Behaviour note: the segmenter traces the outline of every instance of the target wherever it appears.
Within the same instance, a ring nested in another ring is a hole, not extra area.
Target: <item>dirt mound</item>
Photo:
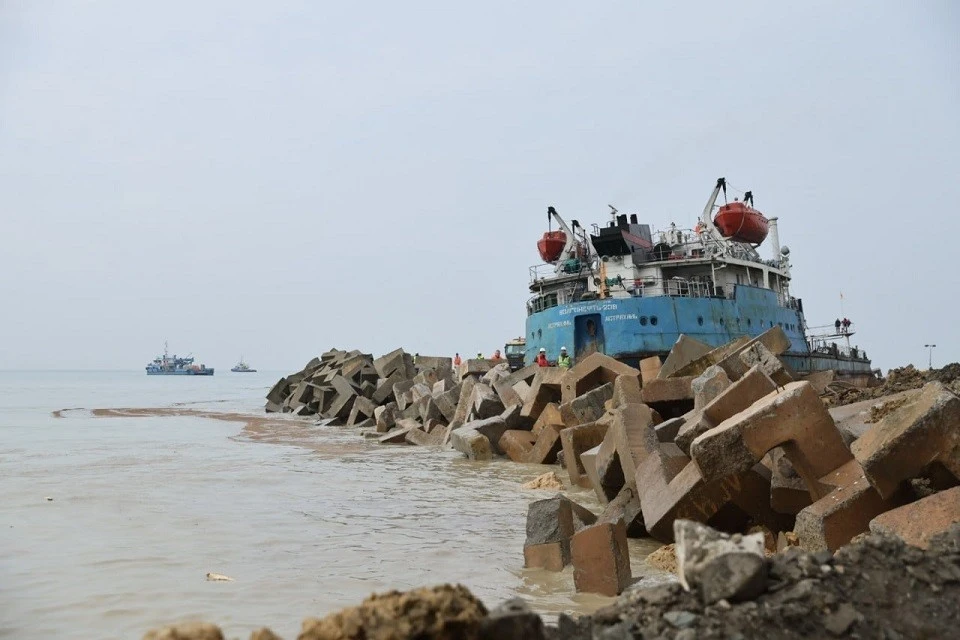
[[[345,609],[320,619],[314,618],[304,620],[299,640],[400,640],[416,638],[435,640],[451,640],[476,637],[488,610],[466,587],[444,585],[432,588],[423,588],[401,593],[396,591],[372,595],[359,606]]]
[[[877,399],[904,391],[920,388],[929,381],[937,380],[949,385],[955,381],[957,385],[954,390],[960,387],[960,363],[953,363],[943,368],[929,371],[920,371],[912,365],[891,369],[887,376],[879,386],[864,389],[845,386],[839,386],[835,383],[829,386],[833,393],[827,399],[830,406],[840,406],[871,399]]]
[[[927,379],[933,381],[933,380],[948,384],[960,379],[960,363],[955,362],[947,365],[940,369],[936,369],[930,372]]]
[[[679,584],[667,584],[650,589],[627,591],[615,604],[577,621],[562,615],[554,637],[563,640],[591,640],[595,638],[665,637],[678,638],[821,638],[854,635],[863,638],[929,638],[952,637],[960,623],[960,554],[960,525],[954,525],[951,530],[935,539],[927,551],[911,547],[894,538],[869,535],[839,550],[834,557],[827,552],[811,554],[792,548],[767,560],[769,581],[765,592],[753,601],[732,603],[722,600],[713,605],[705,606],[696,592],[685,592]]]

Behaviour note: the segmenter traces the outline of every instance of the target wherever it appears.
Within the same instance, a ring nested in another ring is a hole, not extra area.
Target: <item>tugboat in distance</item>
[[[231,368],[231,372],[244,373],[252,373],[258,370],[249,367],[247,363],[244,362],[242,355],[241,354],[240,360],[235,366]]]
[[[158,356],[149,364],[145,367],[147,375],[181,375],[214,376],[214,368],[206,368],[204,364],[194,365],[194,358],[189,356],[182,358],[175,355],[171,358],[168,354],[168,347],[166,341],[163,356]]]

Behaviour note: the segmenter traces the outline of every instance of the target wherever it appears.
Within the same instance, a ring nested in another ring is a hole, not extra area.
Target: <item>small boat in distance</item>
[[[231,368],[231,372],[244,373],[250,373],[255,372],[258,370],[249,367],[248,364],[244,362],[242,355],[241,354],[240,360],[235,366]]]
[[[210,376],[214,375],[214,368],[207,368],[202,364],[198,365],[194,364],[194,358],[189,356],[181,358],[175,355],[171,357],[168,354],[168,347],[166,341],[163,356],[158,356],[150,363],[145,367],[147,375],[187,375]]]

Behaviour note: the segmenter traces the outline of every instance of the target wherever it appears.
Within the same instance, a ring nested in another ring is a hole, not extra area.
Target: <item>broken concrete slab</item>
[[[626,533],[626,525],[622,520],[614,523],[604,522],[589,526],[576,533],[570,541],[571,561],[574,567],[574,581],[577,592],[596,593],[612,597],[620,594],[630,583],[632,579]]]
[[[925,497],[917,501],[880,514],[870,521],[869,526],[871,532],[881,534],[896,536],[908,544],[925,549],[929,547],[930,542],[933,537],[948,530],[951,525],[960,522],[960,485]]]
[[[931,382],[926,384],[918,395],[884,417],[852,445],[853,454],[862,466],[867,478],[882,496],[894,495],[903,480],[917,476],[931,463],[938,462],[956,478],[960,479],[960,398],[940,382]]]
[[[674,523],[675,550],[677,559],[678,576],[681,584],[687,591],[696,590],[707,605],[723,600],[734,602],[752,600],[766,590],[767,575],[764,550],[764,535],[760,533],[748,535],[729,535],[715,530],[701,523],[678,518]]]

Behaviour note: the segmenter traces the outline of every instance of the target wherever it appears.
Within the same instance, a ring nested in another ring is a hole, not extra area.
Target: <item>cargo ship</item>
[[[167,344],[165,343],[163,355],[157,357],[145,367],[147,375],[181,375],[214,376],[214,368],[208,368],[201,364],[200,365],[194,364],[195,359],[189,356],[181,358],[176,355],[169,357]]]
[[[792,344],[783,359],[800,374],[829,370],[852,383],[865,385],[877,375],[865,351],[850,343],[856,326],[846,319],[820,327],[808,327],[801,299],[791,294],[790,249],[780,244],[776,217],[768,218],[754,207],[753,192],[745,192],[742,200],[727,201],[727,182],[719,177],[694,229],[681,229],[672,223],[664,231],[654,232],[649,224],[638,222],[637,214],[623,215],[610,205],[612,220],[605,226],[593,225],[589,232],[574,219],[569,226],[554,207],[548,207],[548,230],[537,243],[543,263],[530,267],[530,298],[527,303],[524,362],[531,365],[542,347],[552,362],[564,345],[576,360],[598,351],[637,367],[640,359],[655,356],[664,358],[682,333],[715,347],[744,336],[754,337],[775,326],[782,328]],[[770,256],[763,259],[757,249],[766,241]],[[725,204],[717,205],[721,192]],[[561,228],[552,230],[553,221]]]

